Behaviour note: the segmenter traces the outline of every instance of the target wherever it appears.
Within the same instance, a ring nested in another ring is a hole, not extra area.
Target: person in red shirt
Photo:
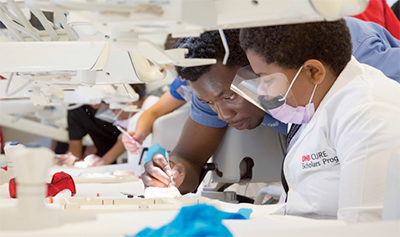
[[[377,23],[385,28],[396,38],[400,40],[400,23],[398,19],[392,10],[387,4],[386,0],[370,0],[366,9],[362,14],[352,16],[361,20]]]

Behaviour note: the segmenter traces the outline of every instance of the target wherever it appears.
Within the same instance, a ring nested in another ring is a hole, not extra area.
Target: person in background
[[[116,121],[121,125],[129,131],[137,131],[135,132],[128,132],[135,136],[139,136],[142,134],[140,129],[143,128],[143,124],[147,125],[152,118],[146,115],[148,112],[150,110],[157,104],[160,99],[159,97],[151,95],[145,95],[142,99],[142,103],[138,106],[141,110],[133,115],[133,116],[121,121],[122,120]],[[139,161],[140,157],[138,153],[128,152],[128,162],[133,171],[139,176],[140,176],[141,169],[139,165]],[[139,140],[141,145],[149,147],[151,144],[151,136],[147,136],[150,134],[147,134],[143,139]],[[163,105],[166,107],[171,106],[169,103]],[[133,141],[132,145],[137,145]],[[94,165],[102,165],[97,163]],[[125,126],[123,124],[125,120]],[[103,160],[99,160],[100,163]],[[155,121],[153,120],[151,123]]]
[[[388,77],[400,83],[400,41],[391,35],[386,29],[379,25],[372,22],[368,22],[349,17],[345,17],[346,23],[350,30],[352,46],[352,54],[359,62],[367,64],[380,70]]]
[[[68,127],[69,139],[70,139],[68,152],[59,158],[59,164],[73,165],[77,161],[83,159],[82,154],[82,139],[87,133],[91,137],[96,148],[96,153],[89,155],[94,161],[94,165],[102,165],[113,164],[116,160],[125,150],[123,143],[119,138],[120,132],[112,123],[96,118],[95,115],[97,110],[102,104],[97,104],[95,105],[84,105],[78,108],[68,111]],[[134,104],[139,106],[143,103],[146,94],[145,92],[146,88],[144,84],[130,84],[139,95],[143,95]]]
[[[363,13],[353,16],[354,17],[364,21],[373,22],[378,24],[387,29],[396,39],[400,40],[400,23],[398,18],[390,7],[385,0],[370,0],[366,9]]]
[[[185,104],[186,100],[180,95],[178,91],[183,90],[188,91],[187,87],[183,89],[186,85],[186,82],[179,77],[174,80],[170,87],[169,91],[165,92],[155,105],[143,112],[137,122],[137,126],[134,128],[128,129],[128,133],[132,136],[133,139],[131,139],[125,135],[122,136],[122,140],[127,151],[133,154],[138,154],[141,147],[144,141],[149,135],[152,131],[152,127],[155,120],[160,117],[171,112]]]

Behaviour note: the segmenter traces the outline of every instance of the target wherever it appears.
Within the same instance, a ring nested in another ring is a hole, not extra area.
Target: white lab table
[[[307,237],[314,236],[400,236],[400,221],[347,225],[342,222],[333,220],[315,220],[299,217],[292,216],[272,215],[276,210],[282,207],[282,205],[267,205],[261,206],[246,204],[232,204],[224,203],[224,207],[225,211],[234,212],[241,208],[252,208],[253,212],[249,220],[224,220],[223,224],[236,236],[303,236]],[[29,231],[0,231],[0,237],[39,236],[43,237],[64,236],[83,236],[87,237],[94,236],[116,236],[121,237],[125,235],[133,235],[146,227],[159,228],[173,220],[179,210],[163,210],[158,211],[118,212],[100,212],[96,213],[96,220],[77,223],[68,223],[59,227]],[[82,197],[91,196],[95,197],[98,193],[100,197],[123,198],[127,197],[120,192],[136,194],[144,194],[143,183],[140,180],[135,182],[108,184],[76,184],[77,193],[74,197]],[[17,200],[10,198],[8,192],[8,185],[0,186],[0,207],[8,207],[16,204]],[[53,168],[52,172],[57,171]]]

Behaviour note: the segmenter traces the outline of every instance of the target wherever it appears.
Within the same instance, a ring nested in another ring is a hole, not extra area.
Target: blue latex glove
[[[134,236],[136,237],[151,236],[170,236],[174,237],[189,236],[233,236],[229,230],[222,224],[222,220],[227,219],[249,219],[252,210],[247,208],[242,208],[236,213],[230,213],[221,211],[212,206],[205,204],[195,204],[197,205],[182,207],[182,208],[174,220],[170,223],[158,229],[146,228]]]
[[[151,160],[154,154],[159,153],[164,155],[165,157],[166,149],[162,147],[157,143],[156,144],[148,148],[148,152],[147,150],[144,154],[145,155],[144,159],[144,163],[145,163]]]

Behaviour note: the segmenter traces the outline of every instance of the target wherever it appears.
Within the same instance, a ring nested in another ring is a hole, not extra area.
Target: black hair
[[[220,35],[218,31],[210,31],[202,33],[199,37],[182,38],[177,41],[176,48],[187,48],[189,52],[185,56],[185,58],[214,58],[218,61],[222,61],[225,55],[225,50]],[[240,46],[239,37],[239,29],[233,29],[231,30],[224,30],[225,37],[227,41],[230,51],[226,66],[231,67],[239,66],[240,67],[248,65],[249,63],[244,51]],[[212,65],[204,65],[206,66],[184,67],[176,67],[178,75],[187,80],[191,81],[195,81],[210,70]]]
[[[146,84],[142,83],[143,84],[130,84],[130,85],[135,91],[135,92],[139,94],[139,99],[142,99],[145,95],[146,97],[147,92],[146,94]]]
[[[394,13],[400,22],[400,1],[398,1],[394,3],[391,8]]]
[[[330,22],[319,22],[285,25],[271,26],[242,29],[240,33],[240,40],[242,48],[246,51],[249,50],[260,55],[268,64],[276,62],[278,66],[293,69],[299,69],[308,59],[315,59],[320,61],[330,68],[335,75],[338,76],[350,60],[352,51],[351,36],[348,28],[344,19]]]

